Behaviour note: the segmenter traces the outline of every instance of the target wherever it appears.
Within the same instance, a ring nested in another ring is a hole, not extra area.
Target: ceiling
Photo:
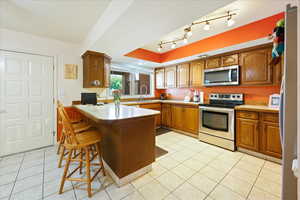
[[[193,34],[188,40],[189,41],[188,44],[182,44],[184,43],[179,41],[176,45],[176,48],[195,42],[200,40],[238,27],[270,16],[281,12],[285,10],[286,3],[292,3],[296,0],[237,0],[203,17],[200,16],[196,21],[200,21],[223,15],[228,11],[232,11],[238,14],[233,17],[235,24],[229,28],[226,23],[226,18],[218,20],[211,22],[211,28],[207,31],[203,30],[203,24],[193,26],[192,30]],[[177,38],[181,38],[184,32],[184,28],[188,27],[187,25],[179,28],[165,35],[158,40],[156,40],[142,47],[142,48],[159,53],[163,53],[171,50],[171,45],[165,45],[161,52],[157,50],[159,41],[168,41],[173,40]],[[194,21],[190,21],[190,23]]]
[[[0,28],[4,28],[21,32],[30,33],[36,35],[74,43],[81,43],[85,38],[87,34],[92,27],[108,6],[111,0],[38,0],[0,0]]]

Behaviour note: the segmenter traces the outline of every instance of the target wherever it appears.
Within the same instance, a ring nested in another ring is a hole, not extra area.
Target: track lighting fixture
[[[160,41],[160,42],[157,49],[160,53],[161,49],[162,51],[163,45],[170,44],[171,44],[171,48],[173,49],[176,47],[176,43],[180,41],[184,42],[183,43],[183,44],[187,44],[188,42],[188,37],[189,39],[192,35],[192,27],[199,24],[204,24],[203,29],[207,31],[211,29],[210,28],[211,22],[216,20],[225,18],[227,19],[226,22],[228,27],[234,25],[235,21],[233,20],[233,16],[237,14],[236,13],[232,13],[229,11],[227,11],[226,14],[216,17],[208,19],[206,19],[202,21],[193,22],[190,26],[184,29],[184,35],[180,38],[175,39],[170,41]]]

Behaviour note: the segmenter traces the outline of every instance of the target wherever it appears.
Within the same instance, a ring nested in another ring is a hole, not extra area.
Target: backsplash
[[[211,87],[189,88],[179,88],[167,89],[155,90],[155,93],[156,97],[159,97],[161,93],[167,93],[167,97],[168,99],[177,100],[183,100],[185,95],[190,92],[192,97],[192,93],[195,89],[199,91],[203,91],[205,96],[204,97],[204,101],[208,102],[208,95],[211,93],[243,93],[244,95],[245,100],[245,104],[256,105],[268,105],[269,100],[269,96],[276,93],[279,94],[280,90],[280,86],[220,86],[216,87]]]

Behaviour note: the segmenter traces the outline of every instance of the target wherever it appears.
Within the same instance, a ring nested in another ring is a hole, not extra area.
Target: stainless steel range
[[[200,112],[199,140],[212,144],[234,151],[235,149],[235,117],[234,106],[244,104],[243,98],[243,94],[209,94],[209,104],[201,104],[199,108]]]

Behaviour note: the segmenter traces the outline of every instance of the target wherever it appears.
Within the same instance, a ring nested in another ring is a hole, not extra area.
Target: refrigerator
[[[287,5],[285,15],[285,41],[284,64],[284,75],[282,81],[281,90],[280,119],[280,127],[282,150],[282,156],[283,154],[282,163],[282,200],[297,200],[297,180],[296,176],[297,166],[297,108],[297,7],[295,6]]]

